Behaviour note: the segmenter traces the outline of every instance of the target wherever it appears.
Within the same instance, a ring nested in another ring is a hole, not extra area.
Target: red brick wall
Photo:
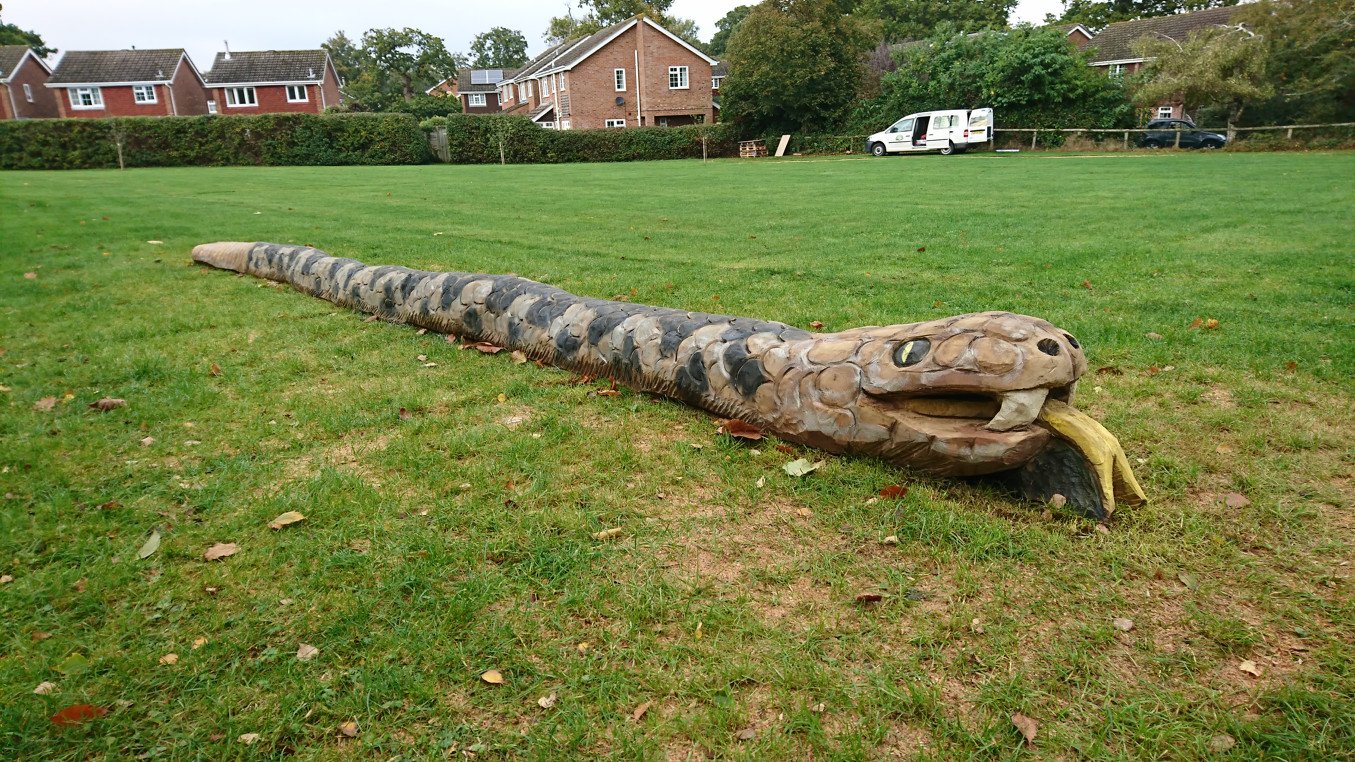
[[[569,72],[567,93],[571,99],[571,129],[604,128],[606,119],[625,119],[627,127],[641,126],[637,116],[637,85],[639,89],[638,103],[643,109],[643,126],[654,126],[658,116],[669,116],[671,124],[690,123],[691,116],[701,114],[708,123],[714,120],[711,84],[712,65],[659,31],[641,23],[615,39]],[[688,90],[669,90],[668,68],[671,64],[688,66]],[[614,85],[614,71],[618,67],[627,71],[626,92],[616,92]],[[636,76],[635,52],[639,49],[641,76]],[[620,107],[615,104],[617,96],[626,100]]]
[[[135,102],[131,86],[101,87],[103,108],[91,109],[73,109],[70,105],[68,89],[62,88],[55,91],[61,116],[72,118],[101,118],[125,116],[165,116],[170,114],[169,96],[163,85],[155,85],[157,102],[152,104],[139,104]]]
[[[317,110],[322,111],[326,108],[342,105],[342,97],[337,76],[332,66],[326,65],[324,77],[319,87],[323,90],[323,97],[317,105]]]
[[[1085,46],[1092,39],[1079,29],[1075,29],[1068,33],[1067,37],[1076,47],[1081,48]]]
[[[31,56],[25,58],[23,64],[13,75],[8,85],[0,85],[0,119],[9,119],[16,118],[16,114],[11,114],[11,91],[12,102],[17,108],[17,118],[56,118],[59,114],[56,102],[57,92],[44,87],[49,75]],[[33,103],[28,103],[23,88],[23,84],[28,84],[33,95]]]
[[[212,88],[211,97],[217,101],[217,113],[224,115],[246,115],[266,113],[317,113],[321,111],[319,95],[316,84],[306,85],[308,102],[288,103],[286,93],[286,85],[255,85],[257,106],[229,106],[226,97],[226,88]]]
[[[194,115],[203,115],[208,113],[207,101],[208,99],[206,86],[185,59],[180,64],[172,81],[174,113],[181,116]]]

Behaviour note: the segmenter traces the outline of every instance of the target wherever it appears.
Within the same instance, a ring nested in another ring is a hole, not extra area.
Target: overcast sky
[[[522,31],[533,55],[544,48],[542,37],[549,19],[566,11],[566,0],[498,0],[486,1],[384,0],[74,0],[4,0],[3,21],[40,33],[48,44],[62,51],[136,48],[186,48],[193,61],[203,70],[210,68],[216,53],[223,49],[223,39],[235,50],[290,49],[315,48],[339,29],[356,39],[368,28],[415,27],[442,37],[452,52],[467,52],[473,36],[497,25]],[[710,39],[717,21],[741,0],[675,0],[670,11],[676,16],[693,19],[699,25],[701,39]],[[1012,20],[1039,22],[1046,13],[1061,10],[1060,0],[1021,0]]]

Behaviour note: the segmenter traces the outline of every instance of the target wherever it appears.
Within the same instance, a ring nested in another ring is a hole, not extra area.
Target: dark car
[[[1142,148],[1175,148],[1177,131],[1180,131],[1179,148],[1193,148],[1216,149],[1223,148],[1227,140],[1225,136],[1218,133],[1200,130],[1191,121],[1179,119],[1160,119],[1149,122],[1146,126],[1148,132],[1142,133],[1138,143]]]

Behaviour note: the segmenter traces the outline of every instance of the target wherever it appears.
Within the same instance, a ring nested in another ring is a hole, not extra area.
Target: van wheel
[[[886,147],[883,143],[877,142],[871,146],[871,152],[873,156],[880,157],[885,156],[887,152]]]
[[[957,149],[953,143],[948,142],[946,146],[940,150],[940,154],[948,156],[957,153]]]

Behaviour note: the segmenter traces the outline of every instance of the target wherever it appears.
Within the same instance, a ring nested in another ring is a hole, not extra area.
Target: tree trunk
[[[413,100],[412,79],[410,75],[406,74],[402,76],[403,88],[403,99],[408,102]]]
[[[1235,125],[1239,122],[1244,109],[1244,105],[1235,104],[1229,115],[1227,125],[1227,140],[1230,145],[1236,137]]]

